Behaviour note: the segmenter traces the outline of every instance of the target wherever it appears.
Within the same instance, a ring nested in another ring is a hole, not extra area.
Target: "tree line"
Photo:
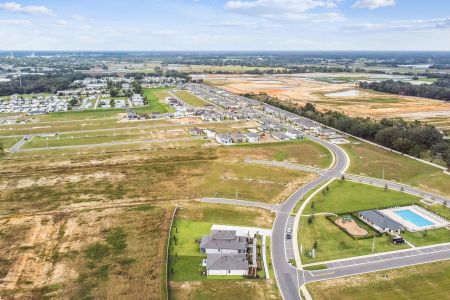
[[[439,78],[435,83],[429,84],[414,85],[410,83],[406,82],[399,81],[389,80],[378,82],[360,82],[359,85],[360,88],[369,89],[380,92],[383,92],[393,94],[411,96],[421,97],[439,100],[450,101],[450,78]]]
[[[389,119],[384,118],[379,121],[371,118],[351,117],[336,111],[318,111],[313,104],[309,103],[302,107],[297,104],[283,102],[262,92],[261,94],[245,94],[245,96],[257,99],[266,103],[308,118],[341,131],[376,143],[383,146],[418,158],[427,159],[442,159],[450,168],[450,141],[444,139],[443,134],[433,126],[416,121],[412,122],[408,122],[400,118]]]
[[[50,74],[42,75],[25,75],[21,77],[21,81],[19,78],[14,78],[7,82],[0,82],[0,96],[5,96],[15,94],[46,93],[55,93],[59,90],[63,90],[69,88],[73,81],[82,79],[87,76],[79,72],[70,72],[68,73],[60,72]]]

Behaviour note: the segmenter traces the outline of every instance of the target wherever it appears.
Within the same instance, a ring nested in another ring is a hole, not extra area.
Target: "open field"
[[[205,140],[197,141],[140,145],[129,145],[76,149],[44,150],[37,152],[21,152],[9,155],[3,159],[0,174],[0,207],[4,213],[41,211],[66,208],[83,203],[87,205],[123,200],[130,201],[138,201],[145,199],[152,201],[170,201],[176,199],[195,199],[209,196],[236,197],[236,191],[239,198],[272,203],[282,201],[300,185],[312,179],[316,175],[295,171],[289,171],[259,166],[247,166],[243,161],[245,157],[263,158],[270,159],[274,152],[266,150],[261,144],[254,147],[217,147],[205,146]],[[321,149],[308,144],[297,143],[298,152],[292,151],[291,157],[302,154],[302,148],[320,158]],[[288,143],[280,145],[279,151],[292,146]],[[267,144],[269,150],[274,144]]]
[[[9,148],[18,142],[21,138],[19,137],[17,138],[0,138],[0,144],[4,146],[6,149]]]
[[[143,90],[143,97],[147,97],[148,105],[147,107],[138,108],[134,109],[139,113],[146,113],[157,112],[161,113],[172,112],[173,110],[171,107],[162,102],[165,98],[170,96],[168,92],[170,90],[166,88],[147,88]]]
[[[329,185],[329,191],[324,193],[319,193],[311,200],[311,204],[306,207],[304,211],[304,214],[327,212],[339,214],[343,213],[394,206],[408,205],[410,204],[419,202],[420,198],[398,191],[389,190],[385,191],[384,189],[363,184],[347,181],[338,180]]]
[[[274,216],[271,212],[260,209],[191,202],[184,205],[178,210],[171,234],[169,275],[170,281],[170,299],[229,299],[230,295],[238,295],[243,296],[247,299],[280,299],[274,279],[268,280],[245,280],[231,277],[208,279],[200,274],[201,261],[204,255],[200,253],[198,244],[194,241],[209,233],[212,225],[217,224],[252,226],[271,228]]]
[[[188,91],[177,91],[176,93],[175,91],[176,96],[180,98],[189,105],[196,107],[200,107],[208,105],[211,105],[205,101],[194,95]]]
[[[2,261],[0,272],[0,296],[7,298],[50,298],[68,299],[107,298],[142,299],[142,295],[146,295],[153,299],[160,299],[160,295],[165,292],[165,248],[172,209],[146,205],[126,208],[113,208],[29,216],[4,218],[0,222]]]
[[[450,196],[450,185],[448,184],[450,176],[445,174],[439,169],[434,167],[412,159],[371,145],[366,143],[351,143],[353,144],[342,145],[343,149],[347,152],[351,160],[350,167],[348,171],[350,173],[364,175],[371,177],[382,178],[399,182],[416,186],[422,189],[448,196]]]
[[[92,120],[104,118],[117,118],[120,113],[124,113],[126,109],[98,109],[94,110],[73,111],[63,112],[56,112],[41,116],[37,118],[42,122],[64,121],[83,120]]]
[[[34,137],[22,147],[24,149],[41,148],[62,146],[95,144],[125,141],[136,141],[150,139],[158,139],[182,137],[189,137],[188,131],[184,128],[173,129],[167,128],[162,128],[158,130],[131,130],[105,131],[107,132],[97,131],[92,133],[64,134],[56,136],[44,137]]]
[[[303,74],[262,76],[252,75],[206,75],[205,81],[211,84],[235,93],[257,93],[264,92],[279,99],[303,105],[307,102],[312,102],[320,109],[324,110],[328,109],[340,111],[353,116],[368,116],[376,118],[393,117],[411,118],[421,120],[432,117],[445,115],[446,120],[450,119],[450,103],[446,102],[421,98],[394,95],[375,92],[367,90],[360,90],[356,89],[355,80],[363,80],[380,79],[378,75],[370,74],[340,73],[338,74]],[[349,96],[328,95],[334,93],[344,92],[355,89],[359,93]],[[324,81],[320,78],[332,78]]]
[[[448,288],[450,285],[450,261],[443,261],[429,264],[373,273],[321,282],[312,283],[307,285],[309,291],[314,299],[341,299],[345,300],[356,299],[372,300],[379,299],[391,300],[398,299],[409,299],[413,300],[432,299],[450,299]]]

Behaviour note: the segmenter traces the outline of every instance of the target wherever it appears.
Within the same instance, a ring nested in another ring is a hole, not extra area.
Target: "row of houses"
[[[26,113],[32,115],[45,114],[49,112],[63,112],[69,110],[69,104],[68,99],[64,99],[54,95],[50,96],[40,96],[32,98],[23,98],[17,95],[12,95],[9,101],[4,100],[0,100],[0,112],[5,113]]]

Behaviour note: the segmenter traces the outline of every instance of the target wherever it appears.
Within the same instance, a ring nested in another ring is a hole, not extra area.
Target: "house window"
[[[218,252],[222,251],[220,250],[222,249],[218,249]]]
[[[232,273],[231,272],[231,270],[228,270],[228,274]]]

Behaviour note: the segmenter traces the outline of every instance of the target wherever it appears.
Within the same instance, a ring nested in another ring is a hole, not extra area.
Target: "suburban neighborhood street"
[[[303,279],[303,271],[297,269],[290,264],[287,257],[286,246],[286,239],[285,235],[290,213],[297,203],[306,193],[329,180],[329,178],[340,176],[346,169],[349,163],[346,155],[340,147],[315,137],[310,138],[331,150],[335,157],[335,164],[325,175],[318,178],[301,187],[293,194],[278,208],[278,212],[272,230],[272,259],[278,285],[285,300],[297,299],[301,299],[299,293],[299,287],[305,283]]]

